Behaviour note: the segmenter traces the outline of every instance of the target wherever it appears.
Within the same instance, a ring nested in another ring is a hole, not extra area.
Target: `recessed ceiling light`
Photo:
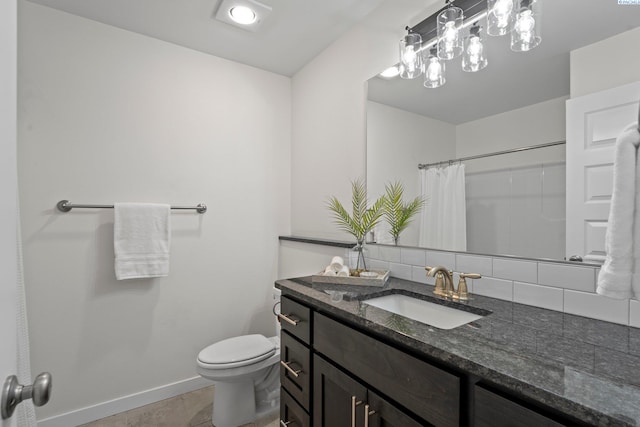
[[[218,20],[242,29],[246,31],[254,32],[258,31],[272,10],[272,8],[256,0],[222,0],[219,4],[213,17]]]
[[[255,22],[257,17],[255,12],[251,8],[244,6],[234,6],[229,10],[229,14],[231,18],[236,22],[243,25],[247,25],[251,24]]]

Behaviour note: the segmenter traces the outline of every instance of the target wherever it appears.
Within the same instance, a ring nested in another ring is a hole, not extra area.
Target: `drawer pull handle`
[[[280,423],[281,427],[288,427],[290,425],[295,424],[295,421],[286,421],[280,420]]]
[[[377,412],[374,410],[370,410],[370,406],[368,404],[366,405],[365,406],[365,414],[364,427],[369,427],[369,416],[374,414]]]
[[[356,396],[352,396],[351,399],[351,427],[355,427],[356,423],[356,407],[364,402],[360,401],[357,401],[357,400]]]
[[[295,377],[298,378],[300,373],[302,373],[302,370],[296,370],[292,369],[289,365],[293,362],[286,362],[281,360],[280,363],[287,371]]]
[[[292,325],[295,326],[301,321],[297,319],[293,319],[287,316],[291,316],[289,315],[285,315],[280,313],[277,315],[279,319],[283,320]]]

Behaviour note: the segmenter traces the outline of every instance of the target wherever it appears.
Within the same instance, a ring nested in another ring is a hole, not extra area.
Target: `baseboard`
[[[211,381],[198,376],[186,380],[173,383],[108,401],[95,405],[51,417],[38,421],[38,427],[64,427],[77,426],[152,403],[212,385]]]

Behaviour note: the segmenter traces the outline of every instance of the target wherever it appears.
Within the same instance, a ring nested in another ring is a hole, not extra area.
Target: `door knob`
[[[52,381],[51,373],[45,372],[38,375],[35,379],[33,384],[25,386],[19,384],[16,376],[14,375],[7,377],[2,390],[1,407],[1,415],[2,419],[6,419],[12,416],[16,406],[24,400],[32,399],[35,406],[43,406],[49,401],[51,393]]]

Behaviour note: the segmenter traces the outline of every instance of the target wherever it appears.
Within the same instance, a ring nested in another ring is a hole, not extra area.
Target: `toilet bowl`
[[[200,351],[197,358],[197,373],[215,383],[212,422],[217,427],[234,427],[251,422],[279,411],[280,401],[279,363],[280,359],[280,343],[279,336],[267,337],[257,334],[229,338],[213,344]],[[279,301],[279,290],[274,289],[274,299]]]

